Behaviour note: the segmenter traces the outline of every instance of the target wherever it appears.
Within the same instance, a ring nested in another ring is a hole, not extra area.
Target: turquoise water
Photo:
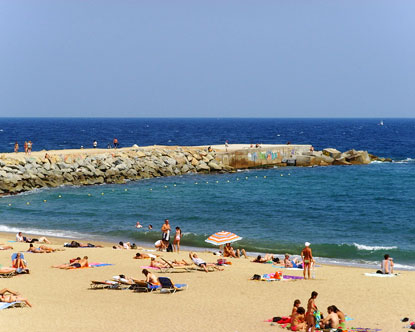
[[[0,198],[1,231],[22,231],[82,238],[91,237],[138,242],[153,242],[160,237],[160,228],[165,218],[169,219],[173,227],[180,226],[184,233],[182,245],[197,247],[212,247],[203,240],[216,231],[225,230],[232,231],[244,238],[237,245],[252,252],[299,253],[305,241],[311,242],[314,255],[333,262],[365,264],[379,261],[384,253],[388,252],[402,267],[415,268],[414,218],[415,162],[407,162],[346,167],[287,168],[245,171],[232,174],[212,175],[194,175],[144,180],[123,185],[105,185],[86,187],[64,187],[37,191],[12,197]],[[145,226],[151,223],[155,229],[150,232],[134,227],[138,220]]]

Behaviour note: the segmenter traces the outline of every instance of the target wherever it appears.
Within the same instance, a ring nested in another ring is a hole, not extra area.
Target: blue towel
[[[10,307],[11,306],[17,302],[8,303],[4,302],[0,302],[0,310],[6,309]]]

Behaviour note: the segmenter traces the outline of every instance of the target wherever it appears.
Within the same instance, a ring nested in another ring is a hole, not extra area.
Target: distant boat
[[[384,124],[383,120],[382,119],[378,125],[383,126]]]

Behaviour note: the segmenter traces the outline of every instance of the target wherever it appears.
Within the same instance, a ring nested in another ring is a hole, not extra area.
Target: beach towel
[[[152,269],[159,270],[161,269],[157,267],[145,266],[140,266],[140,268],[145,269]]]
[[[89,263],[89,267],[96,267],[111,266],[115,264],[105,263]]]
[[[372,273],[364,273],[365,276],[372,277],[381,277],[385,278],[386,276],[386,278],[395,277],[399,275],[397,274],[388,274]]]
[[[9,303],[5,302],[0,302],[0,310],[6,309],[12,307],[21,307],[25,306],[25,304],[24,302],[16,301],[18,302],[13,302]]]

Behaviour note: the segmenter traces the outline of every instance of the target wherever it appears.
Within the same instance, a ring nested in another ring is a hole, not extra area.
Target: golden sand
[[[143,277],[140,266],[149,265],[149,260],[136,260],[132,258],[138,250],[113,250],[110,243],[104,248],[68,248],[64,251],[48,254],[25,254],[31,273],[7,279],[0,279],[1,287],[18,291],[32,303],[33,308],[14,308],[1,311],[1,331],[90,331],[225,331],[284,331],[279,327],[263,321],[276,316],[289,315],[294,300],[298,298],[305,307],[312,290],[319,293],[316,304],[325,315],[327,306],[334,304],[354,320],[347,322],[347,327],[361,327],[380,328],[383,332],[402,331],[405,324],[399,321],[404,317],[414,318],[415,306],[414,295],[415,273],[403,271],[396,278],[373,278],[364,276],[365,269],[324,265],[316,270],[316,279],[310,280],[263,282],[249,280],[252,274],[276,273],[277,269],[268,264],[251,263],[249,259],[231,259],[233,265],[225,267],[225,271],[208,273],[202,272],[156,274],[170,277],[174,283],[188,283],[189,289],[173,294],[147,293],[135,293],[129,290],[89,290],[90,280],[105,280],[120,274],[139,278]],[[63,264],[73,257],[88,255],[90,262],[112,263],[112,266],[74,270],[51,269],[51,265]],[[28,250],[28,244],[6,242],[14,239],[14,234],[2,233],[0,237],[0,242],[14,246],[14,250],[0,251],[0,263],[9,267],[12,252]],[[187,252],[162,254],[165,259],[184,258],[188,260]],[[215,262],[218,257],[203,251],[200,256],[208,262]],[[66,239],[53,239],[52,247],[61,248]],[[301,275],[302,271],[282,271],[286,274]]]

